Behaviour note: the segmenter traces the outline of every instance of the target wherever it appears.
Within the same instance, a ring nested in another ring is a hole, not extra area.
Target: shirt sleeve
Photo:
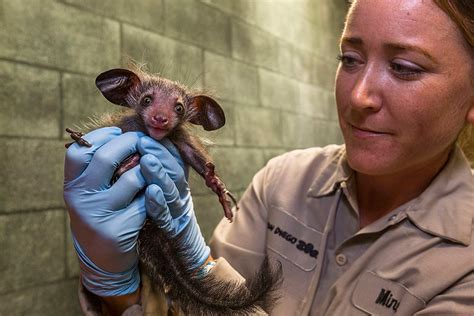
[[[415,315],[472,315],[474,312],[474,272],[471,272],[470,274],[444,292],[436,296],[427,304],[425,308],[416,313]]]
[[[275,179],[279,172],[282,158],[274,158],[261,170],[255,176],[239,202],[239,210],[234,211],[234,220],[231,224],[227,219],[223,218],[214,231],[213,235],[210,242],[211,251],[214,258],[224,257],[230,264],[235,269],[246,279],[252,276],[260,266],[266,254],[266,243],[268,207],[274,188]]]

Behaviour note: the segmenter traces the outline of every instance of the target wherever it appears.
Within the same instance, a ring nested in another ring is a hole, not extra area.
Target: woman
[[[271,160],[256,176],[242,198],[233,224],[223,220],[216,229],[211,244],[213,260],[194,219],[184,224],[174,219],[184,214],[193,215],[192,207],[184,210],[166,204],[166,199],[174,189],[170,178],[160,170],[167,170],[179,188],[183,186],[184,172],[164,147],[138,135],[131,137],[116,131],[97,132],[89,136],[95,145],[129,138],[129,148],[137,145],[142,155],[141,174],[135,170],[136,188],[126,196],[132,197],[142,187],[148,185],[146,196],[135,199],[135,213],[127,209],[119,213],[142,214],[145,203],[149,215],[164,229],[190,231],[190,247],[196,250],[188,256],[200,264],[195,268],[218,275],[250,276],[266,254],[282,262],[284,278],[281,299],[271,313],[277,315],[297,315],[314,314],[337,315],[377,314],[381,315],[461,314],[474,313],[474,245],[472,223],[474,216],[474,180],[467,160],[455,144],[459,134],[474,123],[474,5],[468,0],[397,0],[393,1],[359,0],[352,3],[341,40],[341,60],[336,79],[336,95],[340,124],[346,145],[294,151]],[[72,146],[68,153],[69,161],[76,160],[76,165],[66,163],[65,199],[69,209],[76,247],[80,257],[82,282],[88,290],[104,298],[105,303],[120,310],[139,301],[139,279],[132,240],[126,250],[119,248],[107,258],[99,253],[85,236],[96,228],[75,197],[85,187],[75,179],[89,179],[82,174],[95,150],[108,153],[109,161],[102,159],[102,165],[113,171],[113,159],[120,160],[119,148],[107,145],[89,152],[87,158],[82,150]],[[140,214],[134,225],[137,233],[144,216]],[[122,228],[112,231],[107,240],[118,237]],[[141,292],[149,302],[151,295],[146,285]],[[182,198],[184,205],[190,205],[190,195]],[[101,201],[93,199],[95,207]]]

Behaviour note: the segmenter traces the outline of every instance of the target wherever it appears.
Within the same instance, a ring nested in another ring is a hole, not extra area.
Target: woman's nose
[[[350,103],[353,110],[362,111],[370,111],[375,112],[379,111],[382,105],[381,89],[383,84],[382,83],[382,77],[377,75],[377,70],[373,67],[369,67],[361,71],[355,82],[352,90],[351,95]]]

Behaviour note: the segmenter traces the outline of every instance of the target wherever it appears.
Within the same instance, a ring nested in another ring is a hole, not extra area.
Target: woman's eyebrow
[[[386,49],[398,51],[414,51],[419,53],[423,55],[434,63],[438,64],[437,60],[425,49],[416,45],[414,45],[406,43],[387,43],[383,45]]]
[[[363,45],[363,40],[361,38],[357,37],[343,37],[340,42],[341,44],[342,45],[346,43],[358,46]]]
[[[419,53],[423,55],[434,63],[438,64],[437,60],[425,49],[416,45],[405,43],[393,42],[395,43],[384,43],[383,46],[385,49],[395,51],[414,51]],[[355,46],[363,46],[364,42],[361,38],[357,37],[343,37],[340,42],[341,46],[345,44],[349,44]]]

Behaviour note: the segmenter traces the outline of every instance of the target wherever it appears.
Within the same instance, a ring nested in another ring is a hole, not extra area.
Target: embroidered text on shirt
[[[314,249],[314,245],[311,243],[309,243],[300,239],[285,231],[279,227],[272,224],[268,222],[267,227],[267,228],[275,234],[281,237],[292,244],[296,244],[296,248],[301,251],[302,251],[315,259],[317,259],[319,252],[317,249]]]
[[[375,302],[375,303],[383,306],[388,308],[392,308],[396,313],[398,311],[397,310],[400,305],[400,301],[394,298],[391,291],[386,289],[382,288]]]

